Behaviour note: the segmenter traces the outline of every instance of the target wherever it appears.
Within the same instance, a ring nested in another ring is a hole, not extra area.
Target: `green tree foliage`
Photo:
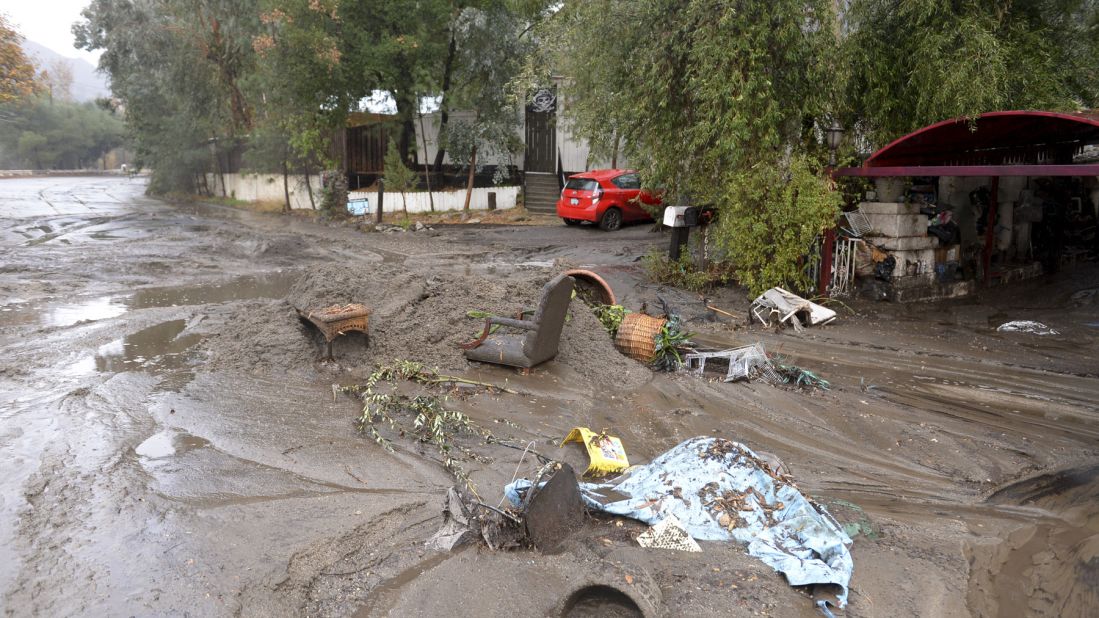
[[[385,176],[385,185],[387,190],[398,192],[402,195],[403,210],[407,215],[407,206],[406,193],[415,187],[418,177],[415,171],[409,168],[403,160],[396,142],[391,140],[384,160]]]
[[[1099,91],[1099,4],[1091,0],[1036,0],[1025,2],[1006,0],[855,0],[847,17],[849,34],[844,46],[849,75],[847,124],[859,127],[877,146],[927,124],[954,117],[974,117],[983,112],[1007,109],[1074,110],[1096,106]]]
[[[449,20],[460,3],[446,0],[393,0],[386,2],[343,2],[338,9],[345,23],[353,26],[344,29],[341,50],[343,60],[358,87],[352,93],[359,100],[377,91],[388,92],[394,99],[400,127],[398,144],[403,158],[407,161],[414,146],[415,124],[419,108],[419,96],[439,90],[447,54]]]
[[[718,225],[713,236],[737,268],[742,282],[754,292],[776,284],[806,283],[797,262],[821,231],[831,225],[839,209],[839,197],[823,174],[820,126],[829,118],[836,45],[832,2],[825,0],[724,1],[716,0],[596,0],[566,4],[540,34],[552,46],[542,64],[567,77],[561,85],[564,110],[575,135],[589,139],[599,154],[609,155],[619,141],[632,166],[643,170],[647,183],[669,188],[669,199],[714,204],[718,210]]]
[[[244,91],[245,78],[254,70],[253,36],[259,32],[259,11],[255,0],[93,0],[83,12],[84,20],[73,27],[78,47],[90,50],[101,49],[100,67],[110,75],[112,92],[123,102],[140,164],[153,169],[150,192],[184,191],[193,193],[204,186],[200,176],[210,168],[214,152],[219,148],[233,149],[252,128],[253,111]]]
[[[549,0],[391,0],[387,2],[355,2],[348,0],[92,0],[74,31],[79,47],[104,50],[100,66],[111,76],[112,90],[125,106],[140,162],[154,171],[150,191],[201,191],[203,174],[246,149],[245,164],[255,171],[309,171],[332,166],[332,133],[341,129],[349,112],[376,92],[388,92],[396,102],[402,158],[409,162],[422,97],[437,97],[476,112],[466,142],[488,144],[509,152],[515,148],[518,116],[503,87],[523,54],[516,46],[527,24],[523,17]]]
[[[0,166],[11,168],[55,169],[84,169],[97,167],[99,158],[125,141],[125,128],[122,121],[111,111],[93,103],[75,103],[53,100],[45,93],[17,104],[0,105],[0,111],[6,118],[0,124],[0,144],[14,145],[14,148],[0,149]]]
[[[440,146],[450,151],[452,160],[472,164],[475,150],[479,156],[492,155],[498,160],[509,163],[522,146],[518,135],[525,97],[520,97],[506,87],[522,74],[524,59],[533,53],[535,41],[529,34],[531,25],[537,23],[545,9],[545,2],[507,2],[496,0],[472,3],[458,11],[450,26],[456,55],[452,68],[453,86],[445,93],[447,106],[472,111],[472,116],[455,122],[440,133]],[[499,174],[496,181],[505,180]]]
[[[252,46],[258,56],[257,69],[249,83],[251,97],[259,111],[256,120],[260,132],[272,134],[266,141],[273,144],[277,138],[286,142],[274,150],[279,165],[291,158],[295,167],[307,172],[319,168],[333,167],[330,144],[332,135],[341,127],[353,102],[354,91],[361,87],[350,79],[341,48],[345,25],[336,0],[263,0],[260,31],[253,39]]]

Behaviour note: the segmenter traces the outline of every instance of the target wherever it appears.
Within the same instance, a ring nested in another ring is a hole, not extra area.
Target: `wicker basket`
[[[629,313],[623,319],[617,333],[614,344],[621,353],[629,357],[642,362],[651,362],[655,354],[655,337],[667,322],[666,318],[658,318],[639,313]]]

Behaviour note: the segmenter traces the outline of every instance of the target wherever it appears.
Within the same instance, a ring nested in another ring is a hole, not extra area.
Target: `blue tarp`
[[[748,552],[785,575],[791,585],[835,584],[842,590],[837,596],[840,608],[846,604],[848,585],[853,569],[849,547],[852,541],[835,520],[822,508],[818,509],[790,483],[774,473],[748,448],[740,443],[714,437],[696,437],[683,442],[646,465],[634,466],[621,475],[604,483],[580,483],[581,494],[588,508],[635,519],[653,525],[674,514],[690,535],[697,540],[735,540],[747,546]],[[506,486],[505,494],[513,504],[520,504],[520,494],[530,487],[530,481],[520,480]]]

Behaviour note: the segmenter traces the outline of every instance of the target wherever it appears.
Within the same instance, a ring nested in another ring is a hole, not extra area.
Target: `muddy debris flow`
[[[734,543],[702,542],[699,554],[645,549],[635,540],[647,526],[610,516],[591,516],[553,552],[493,551],[473,546],[437,553],[424,544],[442,525],[440,503],[455,481],[431,445],[393,434],[393,453],[356,431],[363,401],[332,394],[332,384],[360,385],[378,364],[409,359],[446,373],[509,390],[409,384],[408,394],[430,394],[520,449],[469,438],[457,444],[476,453],[462,462],[485,502],[495,505],[512,478],[531,478],[540,466],[526,446],[582,471],[588,463],[584,448],[557,445],[573,426],[612,432],[640,465],[693,436],[720,437],[773,453],[797,480],[800,491],[827,506],[854,537],[848,616],[1094,616],[1099,554],[1099,268],[1085,260],[1055,276],[982,290],[972,298],[898,305],[855,300],[828,326],[775,332],[707,309],[747,317],[751,297],[744,289],[722,288],[700,295],[650,283],[636,257],[667,247],[668,237],[640,224],[611,233],[547,222],[528,226],[435,225],[433,232],[368,234],[336,221],[258,213],[208,204],[173,204],[146,197],[141,179],[91,177],[0,179],[0,479],[0,615],[407,616],[444,615],[575,615],[820,616],[809,597]],[[543,282],[572,266],[591,269],[610,282],[620,303],[633,311],[665,298],[704,344],[723,349],[756,344],[828,380],[829,390],[781,388],[656,372],[617,353],[595,315],[578,299],[572,302],[557,358],[525,376],[513,369],[466,361],[457,344],[477,337],[484,320],[467,317],[471,309],[509,317],[536,304]],[[322,362],[323,340],[295,311],[353,301],[372,306],[368,340],[355,332],[335,340],[335,362]],[[1058,334],[996,331],[1011,320],[1040,322]]]
[[[444,371],[462,371],[471,367],[458,345],[476,339],[485,325],[483,319],[469,317],[470,310],[510,317],[537,304],[543,282],[550,278],[550,273],[518,280],[449,273],[422,273],[394,264],[381,264],[355,271],[336,265],[321,266],[301,275],[282,301],[254,301],[226,306],[188,331],[204,337],[200,349],[207,353],[210,367],[255,371],[309,367],[319,358],[322,340],[316,330],[298,318],[297,311],[351,303],[364,303],[373,310],[369,320],[369,340],[355,332],[335,339],[334,354],[338,366],[368,373],[374,366],[403,359]],[[574,300],[564,329],[557,361],[597,384],[638,385],[651,377],[649,369],[621,355],[587,304]]]

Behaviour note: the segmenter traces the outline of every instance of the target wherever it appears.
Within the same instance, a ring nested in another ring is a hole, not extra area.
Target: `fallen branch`
[[[706,308],[717,313],[733,319],[742,319],[742,317],[729,312],[723,310],[708,304],[705,304]]]
[[[416,381],[425,384],[454,383],[459,383],[472,385],[492,389],[511,394],[519,394],[519,392],[505,387],[501,387],[491,383],[476,381],[449,375],[435,374],[433,378],[426,375],[412,378]]]

